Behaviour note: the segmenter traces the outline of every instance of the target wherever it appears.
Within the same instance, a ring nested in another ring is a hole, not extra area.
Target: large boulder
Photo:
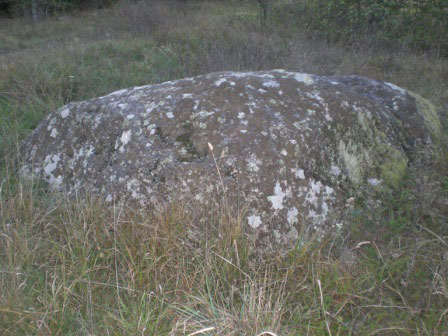
[[[225,197],[227,205],[236,211],[243,209],[248,232],[257,242],[283,246],[295,244],[300,235],[323,234],[344,226],[347,199],[361,195],[368,197],[396,187],[414,157],[433,144],[440,134],[440,122],[433,105],[412,93],[391,84],[356,76],[317,76],[280,70],[257,72],[223,72],[152,85],[121,90],[99,98],[69,104],[50,114],[22,145],[23,161],[20,172],[24,176],[44,179],[54,189],[73,195],[82,191],[101,195],[106,201],[136,206],[158,205],[178,201],[205,208],[219,196]]]

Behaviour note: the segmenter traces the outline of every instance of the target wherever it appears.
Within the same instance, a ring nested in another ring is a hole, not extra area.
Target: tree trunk
[[[38,21],[38,8],[37,1],[39,0],[31,0],[30,9],[30,11],[33,23],[36,24]]]
[[[263,25],[266,23],[267,19],[268,4],[268,0],[258,0],[258,1],[260,8],[260,24]]]

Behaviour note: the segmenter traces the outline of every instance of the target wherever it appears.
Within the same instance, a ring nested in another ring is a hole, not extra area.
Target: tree
[[[109,6],[117,0],[0,0],[0,11],[8,12],[10,16],[31,16],[34,22],[38,21],[40,17],[46,16],[57,13],[68,11],[75,9],[100,8]]]

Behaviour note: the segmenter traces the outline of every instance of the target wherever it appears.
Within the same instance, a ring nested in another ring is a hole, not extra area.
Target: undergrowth
[[[66,103],[102,95],[124,87],[148,84],[220,70],[255,70],[281,68],[325,75],[359,74],[391,82],[414,91],[436,103],[445,117],[448,104],[448,60],[432,55],[380,49],[368,44],[357,47],[327,42],[275,22],[260,28],[255,7],[237,3],[193,2],[184,3],[148,1],[119,4],[113,8],[48,19],[34,26],[23,18],[15,21],[1,20],[0,29],[0,335],[376,335],[448,335],[448,177],[446,149],[434,154],[426,165],[428,174],[420,176],[410,171],[394,194],[385,195],[383,204],[374,206],[357,199],[352,210],[352,224],[345,235],[320,241],[311,240],[289,251],[267,254],[262,259],[250,252],[257,248],[246,237],[241,214],[230,213],[223,202],[206,220],[206,237],[191,237],[196,224],[180,203],[158,212],[105,206],[99,198],[83,197],[73,200],[53,198],[41,183],[25,183],[18,178],[16,168],[21,140],[32,131],[48,112]]]

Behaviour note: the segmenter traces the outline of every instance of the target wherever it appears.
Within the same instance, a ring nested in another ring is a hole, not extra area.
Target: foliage
[[[8,12],[11,15],[45,15],[69,11],[75,9],[100,8],[109,6],[117,0],[3,0],[1,10]]]
[[[439,54],[448,54],[448,0],[422,0],[418,1],[406,0],[401,1],[397,0],[386,1],[378,0],[293,0],[294,13],[296,21],[301,25],[305,24],[307,28],[321,33],[328,38],[349,41],[363,36],[377,39],[379,43],[394,44],[409,47],[416,47],[422,49],[436,49]],[[279,11],[280,16],[285,15],[284,11]]]

